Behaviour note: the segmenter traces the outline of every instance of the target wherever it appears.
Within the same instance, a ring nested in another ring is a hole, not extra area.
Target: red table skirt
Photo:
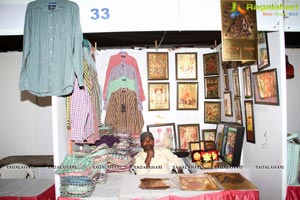
[[[213,193],[203,194],[192,197],[180,197],[172,195],[167,196],[162,198],[158,198],[157,200],[209,200],[238,200],[259,200],[259,191],[257,190],[226,190],[222,191]],[[59,197],[59,200],[80,200],[80,198],[75,198]],[[137,198],[133,200],[141,200],[143,199]]]
[[[286,196],[286,200],[296,200],[300,199],[300,186],[288,186],[287,189]]]
[[[55,185],[53,185],[50,187],[42,193],[37,196],[28,197],[16,196],[0,196],[0,200],[53,200],[57,199],[55,197]]]

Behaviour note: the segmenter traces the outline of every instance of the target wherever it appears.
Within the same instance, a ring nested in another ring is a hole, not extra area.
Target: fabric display
[[[83,46],[83,67],[84,87],[80,88],[77,83],[77,79],[75,78],[74,90],[71,95],[66,97],[66,103],[67,125],[68,130],[70,130],[70,140],[71,140],[77,143],[86,143],[93,144],[100,139],[99,132],[98,130],[101,123],[101,87],[100,87],[97,73],[94,61],[91,54],[91,45],[87,46]]]
[[[103,95],[104,105],[103,109],[107,111],[106,112],[105,123],[111,124],[117,132],[128,132],[134,134],[140,133],[144,124],[144,121],[142,113],[143,108],[141,103],[145,100],[145,96],[143,88],[140,74],[136,59],[128,54],[127,52],[121,52],[111,56],[109,60],[108,68],[107,68],[103,90]]]
[[[27,91],[36,96],[62,96],[70,94],[73,90],[74,86],[74,78],[77,77],[77,83],[79,87],[83,86],[83,70],[82,41],[83,37],[81,29],[80,20],[79,8],[77,4],[71,1],[65,0],[56,1],[53,3],[48,0],[38,0],[28,3],[26,10],[25,18],[23,42],[23,52],[22,65],[19,82],[19,87],[20,91]]]
[[[59,175],[61,180],[60,195],[64,197],[87,197],[91,196],[95,188],[97,183],[105,183],[107,179],[107,171],[106,173],[108,155],[110,150],[106,144],[104,144],[99,146],[93,150],[89,152],[83,152],[77,151],[72,154],[65,157],[60,167],[54,172]]]

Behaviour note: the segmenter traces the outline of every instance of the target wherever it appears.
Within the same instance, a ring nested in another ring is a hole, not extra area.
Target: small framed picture
[[[166,110],[170,110],[169,91],[169,83],[163,83],[159,82],[155,83],[151,82],[153,83],[148,83],[149,100],[148,101],[148,109],[149,111]]]
[[[219,102],[209,102],[205,101],[204,104],[204,123],[212,123],[217,124],[221,119],[221,103]]]
[[[255,129],[254,122],[253,105],[253,101],[251,100],[245,100],[244,103],[245,112],[246,128],[246,138],[247,142],[254,143],[255,143]]]
[[[196,82],[178,82],[177,85],[177,110],[198,110],[198,83]]]
[[[240,89],[239,76],[237,68],[235,69],[234,69],[232,73],[233,87],[234,93],[234,97],[240,97]]]
[[[259,71],[269,66],[270,66],[269,52],[268,45],[268,41],[267,32],[258,32],[257,39],[258,49],[257,47],[258,53],[258,58],[257,63],[258,71]]]
[[[179,145],[179,149],[189,149],[189,143],[191,142],[195,142],[200,140],[200,133],[199,135],[200,129],[200,125],[198,124],[181,124],[179,125],[178,126],[178,133]]]
[[[235,97],[234,100],[234,106],[235,116],[235,120],[237,124],[243,125],[242,113],[241,106],[241,101],[239,97]]]
[[[197,53],[177,53],[175,54],[176,60],[176,80],[197,80]]]
[[[245,98],[252,98],[253,94],[252,96],[252,82],[251,71],[251,67],[249,66],[250,67],[245,67],[243,70],[243,78],[244,90],[244,94]]]
[[[216,140],[215,138],[216,149],[220,154],[222,150],[222,148],[223,141],[224,135],[225,125],[223,123],[219,123],[217,124],[216,133]]]
[[[219,73],[219,54],[218,52],[214,52],[216,53],[203,54],[203,60],[204,72],[204,76],[211,75],[218,75]]]
[[[154,137],[154,142],[155,146],[159,146],[164,147],[171,149],[175,149],[176,147],[176,138],[175,123],[165,123],[163,124],[153,124],[147,125],[147,131],[152,133]]]
[[[216,129],[203,129],[202,132],[202,140],[207,141],[211,141],[215,142],[216,136]]]
[[[168,57],[168,53],[166,52],[148,52],[147,54],[147,58],[148,76],[148,80],[168,80],[169,78],[169,72]]]
[[[208,99],[219,99],[220,97],[219,79],[219,76],[214,76],[216,77],[204,77],[204,81],[205,89],[204,87],[205,93],[205,98]]]
[[[225,91],[224,94],[224,112],[225,116],[233,116],[232,107],[232,96],[230,91]]]
[[[200,143],[200,141],[195,141],[197,142],[189,142],[189,151],[191,152],[197,150],[201,150]]]
[[[253,77],[254,91],[254,102],[257,104],[278,105],[279,105],[279,94],[278,90],[277,73],[276,69],[269,69],[271,70],[266,70],[252,73]]]

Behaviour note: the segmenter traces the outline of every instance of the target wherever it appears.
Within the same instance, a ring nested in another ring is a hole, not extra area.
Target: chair
[[[35,177],[35,175],[32,169],[27,165],[19,163],[13,163],[4,166],[0,168],[0,178],[3,179],[34,179]]]

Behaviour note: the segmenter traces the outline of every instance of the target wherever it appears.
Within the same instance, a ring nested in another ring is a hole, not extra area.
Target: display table
[[[50,179],[0,179],[0,200],[55,200],[55,189],[54,180]]]
[[[131,199],[139,200],[146,199],[153,199],[170,200],[179,199],[177,200],[186,199],[191,200],[195,199],[200,200],[204,199],[217,200],[229,200],[233,199],[250,200],[259,200],[259,192],[257,189],[241,190],[223,190],[203,191],[181,190],[180,187],[177,174],[163,175],[143,175],[121,174],[109,174],[107,184],[97,184],[96,188],[92,196],[84,199],[93,200],[108,200]],[[168,178],[168,182],[170,186],[168,189],[142,189],[139,187],[141,178]],[[73,198],[59,197],[59,200],[74,200],[80,198]]]
[[[300,199],[300,186],[289,186],[287,187],[286,196],[286,200],[293,200]]]

